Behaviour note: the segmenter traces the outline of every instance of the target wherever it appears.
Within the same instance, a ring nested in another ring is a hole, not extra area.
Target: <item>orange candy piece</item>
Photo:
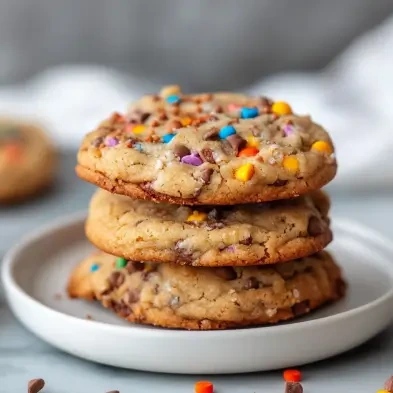
[[[214,391],[214,387],[212,383],[208,381],[199,381],[195,383],[195,393],[213,393]]]
[[[253,147],[247,147],[243,149],[238,153],[238,157],[251,157],[257,155],[259,151],[257,148]]]
[[[286,382],[300,382],[302,379],[302,375],[300,371],[295,369],[288,369],[283,372],[283,377]]]

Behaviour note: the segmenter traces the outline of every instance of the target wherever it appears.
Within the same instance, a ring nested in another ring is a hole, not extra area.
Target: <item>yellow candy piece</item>
[[[182,118],[180,121],[183,127],[185,127],[191,124],[192,120],[190,117],[184,117],[186,118]]]
[[[146,126],[144,125],[137,125],[132,128],[132,132],[136,134],[140,134],[144,132],[146,128]]]
[[[390,392],[384,389],[380,390],[378,390],[377,393],[390,393]]]
[[[160,96],[165,97],[163,98],[173,95],[178,95],[181,93],[181,89],[179,85],[169,85],[163,87],[160,92]]]
[[[260,143],[255,137],[251,136],[247,138],[247,147],[251,147],[258,148],[260,144]]]
[[[235,174],[235,178],[238,180],[245,182],[250,180],[253,176],[255,172],[254,166],[252,164],[248,163],[246,164],[245,164],[236,169]]]
[[[288,115],[292,114],[292,110],[291,106],[287,103],[283,101],[276,101],[272,106],[272,112],[278,115]]]
[[[208,216],[207,214],[203,212],[193,211],[193,213],[187,218],[187,222],[194,221],[204,221],[206,220]]]
[[[285,169],[290,172],[294,174],[298,172],[299,168],[299,163],[297,158],[293,156],[287,156],[285,157],[284,158],[282,164]]]
[[[316,150],[322,153],[332,154],[333,153],[333,149],[330,143],[325,141],[320,140],[313,143],[311,148],[314,150]]]

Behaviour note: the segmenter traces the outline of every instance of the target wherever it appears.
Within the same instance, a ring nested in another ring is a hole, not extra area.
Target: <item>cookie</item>
[[[333,145],[327,132],[308,117],[293,114],[291,107],[286,102],[274,102],[266,98],[227,93],[183,95],[178,87],[173,86],[162,90],[160,95],[146,96],[132,106],[126,115],[115,114],[86,136],[79,150],[76,171],[81,178],[117,194],[123,194],[136,198],[176,204],[196,205],[211,204],[224,205],[268,201],[295,197],[320,188],[334,178],[336,170]]]
[[[75,268],[71,275],[68,286],[68,292],[71,297],[99,300],[104,306],[113,310],[121,317],[133,322],[172,328],[195,329],[207,330],[275,323],[302,315],[326,303],[341,298],[345,292],[345,285],[339,268],[328,253],[321,252],[309,257],[285,263],[259,267],[237,267],[205,268],[176,265],[132,262],[100,252],[89,256]]]
[[[27,198],[39,192],[51,183],[53,178],[55,166],[55,153],[53,148],[45,134],[39,127],[26,123],[19,122],[11,119],[0,119],[0,203],[13,203]]]
[[[103,190],[98,190],[91,200],[86,227],[86,235],[92,243],[102,250],[114,255],[137,261],[165,262],[198,266],[235,266],[269,264],[299,258],[316,252],[324,248],[332,239],[328,218],[329,200],[321,190],[295,199],[257,204],[247,204],[235,206],[199,206],[197,210],[189,206],[155,203],[112,194]]]

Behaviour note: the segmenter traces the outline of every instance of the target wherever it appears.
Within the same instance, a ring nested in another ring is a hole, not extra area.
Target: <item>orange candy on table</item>
[[[283,372],[283,377],[286,382],[300,382],[302,379],[302,375],[300,371],[295,369],[288,369]]]
[[[214,387],[212,383],[208,381],[199,381],[195,383],[195,393],[213,393],[214,391]]]

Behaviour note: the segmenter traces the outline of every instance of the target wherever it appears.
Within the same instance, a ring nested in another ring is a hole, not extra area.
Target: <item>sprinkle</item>
[[[181,99],[178,95],[170,95],[166,97],[166,101],[170,104],[176,104],[180,103]]]
[[[299,168],[299,163],[296,157],[292,156],[287,156],[285,157],[284,158],[282,164],[285,169],[290,172],[294,174],[298,172]]]
[[[254,147],[246,147],[239,152],[238,157],[250,157],[254,156],[258,154],[259,150]]]
[[[91,272],[95,272],[99,270],[100,266],[96,263],[95,263],[91,265],[90,270]]]
[[[285,136],[289,136],[293,134],[294,132],[294,128],[292,124],[286,124],[283,129],[284,134]]]
[[[212,383],[208,381],[199,381],[197,382],[196,382],[194,387],[195,393],[213,393],[214,391],[214,387]]]
[[[195,166],[198,166],[202,164],[203,162],[199,155],[194,153],[182,157],[181,160],[181,162],[187,164]]]
[[[143,149],[141,143],[135,143],[133,146],[134,149],[138,151],[143,151]]]
[[[186,118],[182,118],[180,121],[183,127],[189,126],[191,124],[192,120],[190,117],[184,117]]]
[[[245,182],[250,180],[253,176],[255,172],[254,166],[252,164],[248,163],[239,167],[235,172],[235,178],[238,180]]]
[[[199,212],[195,210],[187,219],[187,222],[196,221],[203,221],[207,220],[208,216],[207,214],[203,212]]]
[[[117,138],[113,137],[109,137],[105,139],[105,145],[109,147],[113,147],[119,144],[119,142]]]
[[[278,115],[288,115],[292,114],[292,110],[289,104],[285,102],[281,101],[276,101],[272,106],[272,112]]]
[[[221,139],[224,139],[231,135],[232,135],[236,134],[236,130],[232,125],[228,125],[221,128],[218,134]]]
[[[255,107],[250,107],[252,108],[247,107],[243,107],[242,109],[241,107],[241,118],[244,119],[249,119],[257,117],[259,114],[259,112],[257,108]]]
[[[332,154],[333,153],[333,149],[331,145],[328,142],[320,140],[313,143],[311,147],[312,149],[322,153]]]
[[[171,141],[175,136],[175,134],[171,133],[169,133],[162,136],[162,142],[167,144],[167,143],[171,142]]]
[[[140,124],[138,125],[137,125],[133,127],[132,127],[131,131],[136,134],[140,134],[144,132],[146,128],[146,126],[141,124]]]
[[[117,258],[116,259],[116,263],[115,261],[116,268],[120,269],[125,267],[127,264],[127,260],[125,258],[119,257]]]
[[[181,93],[181,89],[179,85],[167,85],[169,86],[165,86],[161,89],[160,94],[163,97],[167,97],[173,95],[178,95]]]
[[[302,379],[302,375],[300,371],[295,369],[288,369],[283,372],[283,377],[286,382],[300,382]]]
[[[252,147],[256,148],[258,147],[260,143],[259,143],[258,139],[257,139],[253,136],[251,136],[247,138],[247,147]]]

